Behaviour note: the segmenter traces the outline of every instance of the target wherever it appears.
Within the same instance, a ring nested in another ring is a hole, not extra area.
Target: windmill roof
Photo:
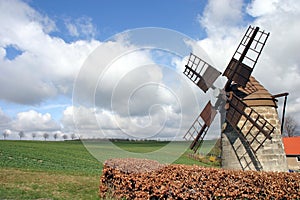
[[[286,155],[300,155],[300,136],[296,136],[298,137],[287,137],[283,138],[283,142]]]
[[[239,90],[247,95],[247,96],[243,98],[243,102],[247,104],[247,106],[253,107],[256,106],[268,106],[277,107],[277,106],[272,96],[268,91],[268,90],[263,87],[253,76],[250,76],[249,80],[244,88],[240,87],[237,89]]]

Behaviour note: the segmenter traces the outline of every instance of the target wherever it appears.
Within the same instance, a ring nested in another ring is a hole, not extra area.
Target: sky
[[[213,95],[209,93],[205,94],[186,80],[182,73],[190,50],[197,52],[222,73],[227,65],[244,33],[249,25],[258,26],[271,33],[253,74],[272,94],[289,92],[287,114],[293,117],[300,124],[300,42],[300,2],[296,0],[267,0],[263,1],[223,0],[198,1],[194,0],[184,0],[147,1],[133,0],[127,1],[105,0],[44,1],[38,0],[0,0],[0,132],[8,133],[10,139],[18,139],[18,132],[23,131],[26,139],[32,139],[32,132],[37,134],[36,139],[42,139],[43,133],[67,135],[74,133],[83,138],[108,137],[139,138],[181,138],[207,102]],[[279,114],[283,100],[279,100]],[[219,133],[212,133],[214,137]]]

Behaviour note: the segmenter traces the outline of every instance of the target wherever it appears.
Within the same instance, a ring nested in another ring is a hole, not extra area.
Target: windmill
[[[183,73],[205,93],[210,89],[218,91],[217,98],[214,105],[210,100],[206,105],[187,132],[184,136],[185,139],[193,141],[189,147],[195,152],[200,148],[216,115],[220,113],[223,126],[221,135],[222,153],[222,167],[234,169],[266,171],[287,171],[287,165],[281,138],[280,123],[278,119],[277,110],[276,98],[283,96],[287,97],[287,93],[272,95],[251,75],[255,67],[270,34],[262,30],[258,27],[249,26],[223,74],[228,79],[223,89],[215,88],[214,83],[222,73],[206,62],[191,52]]]

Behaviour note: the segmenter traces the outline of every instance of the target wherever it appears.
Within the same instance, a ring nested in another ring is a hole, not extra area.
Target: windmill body
[[[196,119],[184,137],[186,139],[194,139],[190,147],[196,153],[201,146],[211,124],[218,112],[221,116],[221,123],[223,128],[221,133],[222,163],[223,168],[247,170],[270,171],[287,171],[287,164],[281,137],[280,121],[278,117],[276,99],[279,95],[272,96],[251,74],[270,34],[258,29],[260,28],[250,26],[247,30],[223,74],[227,78],[227,82],[220,92],[214,105],[209,101],[203,110]],[[183,73],[205,93],[210,89],[214,90],[218,89],[213,84],[221,74],[220,72],[200,58],[191,53],[187,64]]]
[[[267,139],[264,134],[260,133],[258,129],[255,127],[244,117],[239,120],[237,126],[240,132],[237,132],[229,123],[221,134],[222,153],[221,157],[222,161],[222,168],[247,170],[268,171],[288,171],[287,163],[281,136],[281,126],[278,115],[276,101],[273,97],[254,77],[250,77],[249,81],[245,88],[240,87],[234,92],[244,97],[242,101],[248,106],[244,112],[249,113],[253,110],[253,115],[259,114],[262,118],[258,123],[266,123],[262,120],[265,120],[272,125],[274,129],[271,135],[272,139]]]

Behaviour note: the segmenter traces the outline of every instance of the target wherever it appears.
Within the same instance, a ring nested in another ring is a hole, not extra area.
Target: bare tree
[[[74,133],[71,134],[71,138],[73,141],[76,137],[76,134]]]
[[[3,134],[4,140],[8,137],[11,132],[11,131],[7,129],[5,130],[4,130]]]
[[[293,137],[295,133],[295,130],[297,126],[297,122],[295,120],[292,116],[287,116],[285,119],[284,127],[286,131],[288,137]]]
[[[43,136],[46,142],[46,139],[50,138],[49,137],[49,135],[46,131],[43,135]]]
[[[65,134],[62,136],[64,140],[67,140],[68,138],[69,137]]]
[[[33,141],[37,135],[37,134],[33,132],[32,135]]]
[[[3,133],[3,135],[4,141],[7,137],[8,135],[5,130]]]
[[[54,133],[53,136],[54,139],[56,140],[58,137],[58,133]]]
[[[21,141],[22,137],[25,137],[25,133],[22,131],[21,130],[18,134],[20,138]]]

